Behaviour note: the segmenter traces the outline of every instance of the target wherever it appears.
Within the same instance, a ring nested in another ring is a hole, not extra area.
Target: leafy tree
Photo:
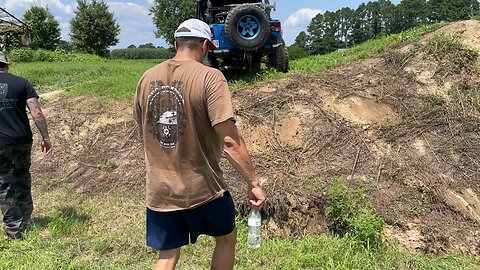
[[[174,40],[174,33],[179,24],[185,20],[191,18],[195,16],[196,5],[196,1],[192,0],[154,0],[154,6],[149,10],[153,16],[153,21],[157,29],[156,35],[159,39],[161,37],[171,44],[173,44]]]
[[[378,2],[382,24],[383,30],[385,34],[389,34],[394,33],[394,23],[396,6],[389,0],[379,0]]]
[[[336,12],[339,20],[339,35],[338,35],[340,39],[343,43],[345,48],[349,46],[351,43],[353,29],[354,17],[355,12],[351,8],[345,7]]]
[[[120,28],[113,15],[113,13],[109,12],[107,4],[102,1],[93,0],[89,1],[85,0],[77,0],[77,9],[75,12],[75,17],[70,21],[71,32],[70,36],[74,45],[77,50],[104,56],[108,55],[108,47],[116,45],[119,41],[117,37],[120,32]]]
[[[326,53],[334,51],[341,47],[342,42],[339,38],[340,34],[340,29],[339,18],[338,13],[328,11],[324,13],[325,31],[325,35],[323,36],[322,43]]]
[[[60,40],[57,48],[65,52],[72,52],[74,51],[74,47],[72,43],[72,42],[67,41],[63,40]]]
[[[339,19],[338,15],[334,12],[327,11],[323,14],[317,14],[312,20],[307,29],[309,33],[311,40],[311,52],[314,54],[324,54],[335,50],[341,47],[341,42],[339,38],[340,32],[339,23]]]
[[[426,0],[402,0],[400,4],[397,7],[397,12],[401,15],[400,31],[407,30],[427,22],[427,5]]]
[[[138,48],[157,48],[151,43],[147,43],[145,44],[139,45]]]
[[[314,54],[321,54],[325,52],[322,41],[325,34],[325,18],[323,14],[319,13],[313,18],[307,28],[311,41],[311,52]]]
[[[56,49],[60,40],[61,31],[58,22],[50,12],[46,8],[38,6],[34,6],[25,13],[23,17],[24,22],[28,25],[31,31],[31,45],[32,49],[41,49],[52,50]]]
[[[431,0],[427,2],[428,15],[429,20],[436,22],[457,21],[467,19],[478,13],[479,8],[479,4],[477,0]]]
[[[127,48],[131,49],[134,48],[138,48],[133,44],[129,45]]]
[[[293,46],[300,48],[304,50],[309,51],[310,49],[310,44],[309,37],[306,33],[305,31],[301,31],[297,37],[296,36],[295,42]]]
[[[10,31],[12,32],[7,32],[0,35],[0,46],[1,44],[0,50],[11,51],[12,49],[16,49],[21,47],[22,46],[21,37],[23,33],[24,32],[18,31]]]
[[[378,1],[370,2],[372,1],[368,2],[366,6],[367,18],[367,31],[368,35],[367,38],[369,39],[376,38],[382,35],[383,33],[384,27],[382,19],[382,14],[381,7]]]
[[[353,21],[352,40],[354,44],[358,44],[368,40],[369,36],[369,28],[367,15],[368,13],[366,4],[362,3],[355,11],[354,14]]]

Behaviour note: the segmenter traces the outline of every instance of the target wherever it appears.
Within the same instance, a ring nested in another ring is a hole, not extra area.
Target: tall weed
[[[326,209],[326,215],[331,223],[330,229],[336,234],[353,238],[359,243],[368,249],[373,248],[379,248],[382,244],[382,238],[384,226],[384,220],[376,214],[371,199],[363,188],[358,188],[351,194],[342,179],[338,178],[332,182],[330,191],[331,195],[331,200],[330,204]]]

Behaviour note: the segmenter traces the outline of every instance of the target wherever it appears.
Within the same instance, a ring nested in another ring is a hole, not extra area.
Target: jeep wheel
[[[241,5],[230,10],[225,22],[225,30],[233,46],[244,51],[253,51],[262,47],[268,38],[270,33],[270,26],[267,14],[263,9],[255,5]]]
[[[285,45],[285,43],[274,49],[274,54],[269,56],[268,66],[271,67],[275,68],[277,71],[286,73],[287,71],[288,73],[289,65],[289,61],[288,50]]]

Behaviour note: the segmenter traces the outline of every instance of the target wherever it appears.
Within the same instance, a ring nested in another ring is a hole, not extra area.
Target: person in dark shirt
[[[33,203],[31,193],[31,177],[30,172],[32,141],[32,134],[26,109],[27,107],[42,137],[40,144],[43,153],[49,154],[52,149],[52,144],[49,138],[47,124],[38,101],[39,96],[27,80],[9,73],[9,63],[5,55],[0,51],[0,209],[3,215],[3,228],[8,239],[22,239],[25,228],[30,220],[33,209]]]

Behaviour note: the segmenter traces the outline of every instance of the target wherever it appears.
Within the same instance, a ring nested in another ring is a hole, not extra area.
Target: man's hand
[[[51,152],[52,148],[52,144],[50,140],[48,139],[43,139],[42,141],[41,139],[40,145],[41,143],[41,148],[42,152],[46,153],[44,154],[49,154]]]
[[[249,201],[250,205],[253,210],[257,210],[259,211],[262,207],[266,200],[266,197],[261,188],[262,187],[251,187],[253,188],[249,188],[249,192],[248,197],[249,195]]]

